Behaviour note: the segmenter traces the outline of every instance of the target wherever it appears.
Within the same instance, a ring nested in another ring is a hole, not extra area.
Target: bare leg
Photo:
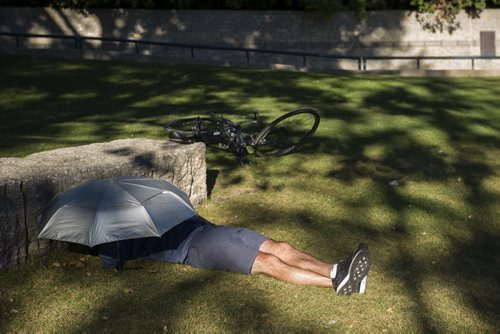
[[[271,240],[266,240],[261,246],[259,250],[264,253],[272,254],[278,258],[283,262],[291,266],[315,273],[330,280],[330,285],[331,287],[330,272],[333,264],[323,262],[309,255],[297,250],[285,242],[278,242]]]
[[[323,276],[311,271],[289,265],[276,256],[268,253],[260,252],[256,258],[251,271],[252,274],[258,274],[260,273],[268,275],[282,281],[285,281],[291,283],[305,285],[312,285],[324,287],[332,287],[332,283],[331,279]]]

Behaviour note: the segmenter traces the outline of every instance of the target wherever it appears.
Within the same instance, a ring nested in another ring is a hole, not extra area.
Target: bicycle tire
[[[190,143],[198,141],[202,141],[203,137],[207,137],[213,134],[216,123],[210,118],[200,117],[193,117],[189,118],[176,119],[167,123],[164,127],[172,141],[180,142],[185,143]]]
[[[254,142],[254,155],[261,157],[268,156],[279,156],[288,154],[297,149],[308,138],[315,132],[319,124],[320,120],[319,114],[315,111],[311,109],[299,109],[281,116],[273,121],[258,133]],[[304,122],[300,121],[298,116],[307,117],[308,124],[303,124]],[[293,119],[293,122],[289,122]]]

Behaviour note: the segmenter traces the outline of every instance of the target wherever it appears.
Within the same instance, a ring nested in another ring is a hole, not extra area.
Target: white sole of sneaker
[[[360,284],[359,293],[359,294],[363,294],[365,293],[367,277],[366,275],[362,280]]]
[[[362,249],[357,252],[353,258],[351,263],[349,267],[348,273],[339,285],[337,289],[337,294],[344,294],[349,295],[353,293],[358,293],[363,294],[366,289],[366,281],[367,275],[371,265],[370,253],[366,250]]]

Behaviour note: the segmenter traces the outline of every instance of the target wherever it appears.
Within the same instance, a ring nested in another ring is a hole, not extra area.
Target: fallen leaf
[[[102,319],[106,321],[110,319],[106,316],[102,316]]]
[[[126,295],[127,294],[134,292],[134,290],[129,288],[124,288],[123,291]]]
[[[10,310],[11,313],[16,314],[20,312],[18,310],[13,308],[13,309]]]
[[[56,267],[57,268],[61,267],[61,264],[58,262],[54,262],[53,264],[52,262],[52,267]]]

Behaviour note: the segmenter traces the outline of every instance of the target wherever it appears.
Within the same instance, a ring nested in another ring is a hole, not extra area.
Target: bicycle
[[[250,120],[239,122],[234,122],[221,116],[210,113],[210,117],[198,117],[177,119],[169,122],[164,126],[171,141],[183,143],[203,142],[209,145],[216,144],[236,155],[241,165],[249,163],[248,157],[249,153],[248,147],[252,148],[254,155],[259,157],[270,156],[281,156],[293,152],[308,138],[316,131],[320,121],[319,113],[311,109],[299,109],[282,115],[257,132],[247,133],[242,130],[242,126],[246,124],[261,124],[261,119],[258,112],[254,112]]]

